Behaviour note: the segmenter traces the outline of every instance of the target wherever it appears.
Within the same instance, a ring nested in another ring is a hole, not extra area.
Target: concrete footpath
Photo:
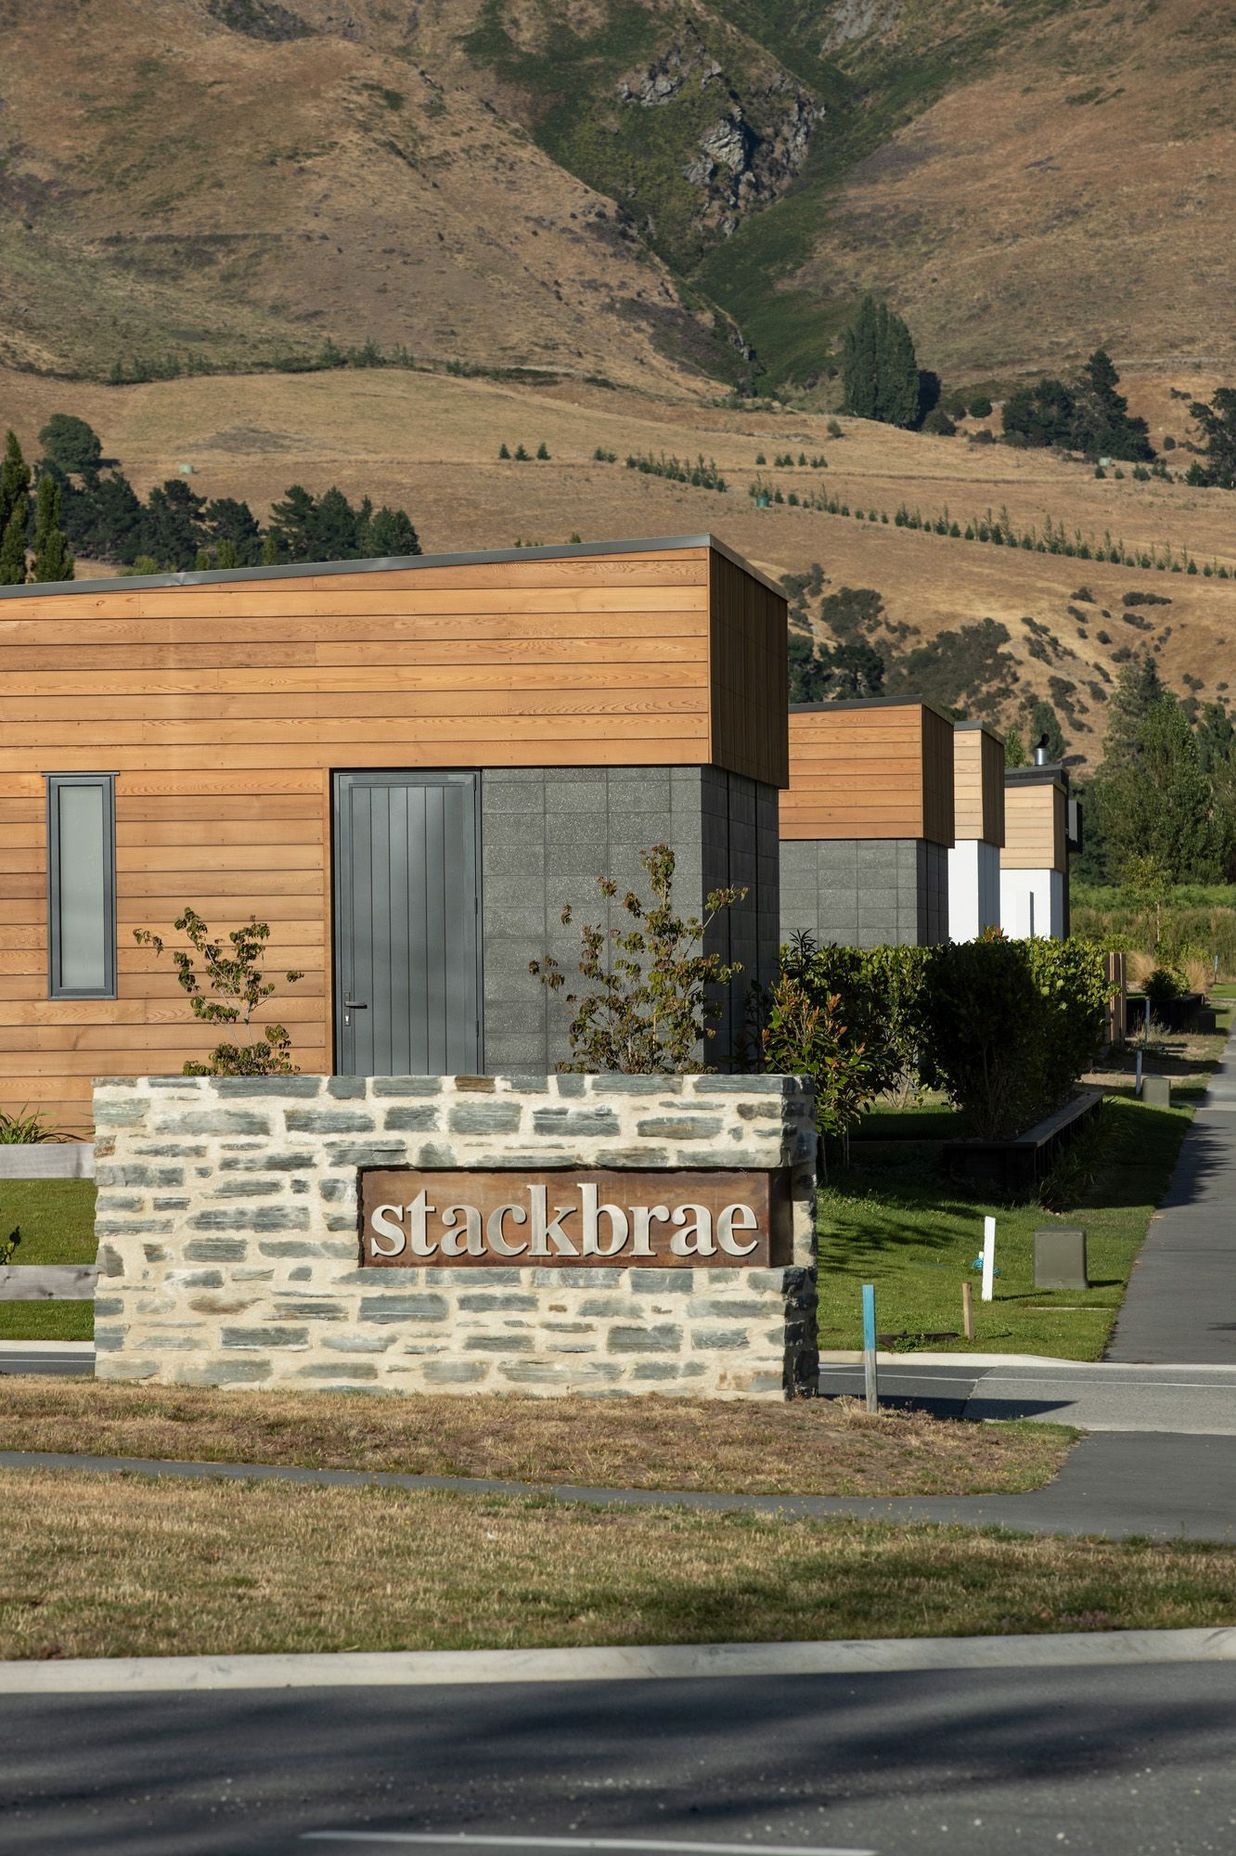
[[[1026,1494],[880,1498],[721,1494],[710,1492],[613,1488],[215,1462],[184,1462],[31,1452],[0,1452],[0,1469],[46,1470],[112,1475],[125,1473],[194,1480],[256,1480],[306,1486],[377,1488],[519,1498],[531,1496],[610,1507],[678,1507],[712,1513],[750,1513],[816,1521],[846,1517],[872,1521],[945,1523],[973,1527],[1001,1527],[1033,1534],[1090,1535],[1227,1542],[1236,1540],[1236,1451],[1227,1439],[1125,1433],[1084,1438],[1071,1452],[1057,1477],[1046,1488]]]
[[[1129,1286],[1106,1354],[1110,1362],[1225,1366],[1236,1371],[1236,1036],[1230,1038],[1219,1066],[1187,1132],[1169,1188],[1132,1271]]]

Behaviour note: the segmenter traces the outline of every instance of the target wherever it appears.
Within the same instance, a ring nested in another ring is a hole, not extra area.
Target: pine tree
[[[10,586],[24,584],[26,579],[26,547],[28,512],[24,506],[19,505],[13,509],[8,523],[0,536],[0,585]]]
[[[1163,686],[1150,654],[1125,667],[1109,707],[1109,726],[1104,757],[1093,782],[1095,804],[1112,874],[1119,880],[1139,859],[1146,860],[1170,882],[1205,882],[1217,878],[1230,834],[1228,823],[1219,816],[1214,785],[1207,773],[1197,739],[1178,698]]]
[[[50,474],[44,472],[39,479],[35,512],[34,556],[30,571],[31,582],[62,582],[74,578],[74,564],[61,523],[61,506],[60,487]]]

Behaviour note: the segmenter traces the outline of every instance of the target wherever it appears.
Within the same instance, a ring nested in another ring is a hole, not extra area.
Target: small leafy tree
[[[529,972],[551,992],[562,993],[573,1013],[568,1030],[571,1058],[557,1067],[566,1072],[595,1073],[674,1074],[711,1068],[700,1057],[701,1048],[715,1035],[719,1008],[708,990],[726,985],[741,972],[741,965],[704,951],[705,938],[718,917],[747,894],[745,888],[720,888],[707,895],[703,916],[680,916],[671,900],[676,857],[668,845],[659,844],[640,854],[653,899],[648,904],[631,890],[620,901],[631,923],[626,927],[582,925],[579,971],[589,990],[564,992],[567,977],[552,954],[529,963]],[[600,895],[609,903],[618,896],[618,886],[611,878],[597,878]],[[569,904],[560,911],[563,925],[572,925],[573,911]]]
[[[275,982],[266,980],[260,965],[271,932],[268,924],[253,919],[229,933],[230,954],[221,940],[211,938],[207,924],[192,907],[186,907],[173,926],[185,935],[193,951],[170,949],[180,987],[189,995],[194,1016],[205,1023],[250,1026],[257,1010],[276,990]],[[294,1073],[298,1067],[291,1061],[291,1038],[286,1026],[268,1023],[262,1037],[248,1043],[219,1042],[205,1062],[185,1061],[183,1075],[261,1075]],[[161,956],[165,950],[164,938],[147,929],[135,929],[135,940]],[[289,986],[304,976],[299,970],[288,970],[283,977]],[[199,976],[194,955],[204,964],[205,985]]]
[[[853,1040],[843,1019],[841,996],[836,993],[814,994],[798,975],[783,970],[768,994],[768,1014],[761,1038],[764,1069],[775,1073],[811,1076],[815,1086],[815,1110],[821,1164],[824,1160],[824,1136],[847,1137],[874,1093],[872,1068],[863,1042]]]

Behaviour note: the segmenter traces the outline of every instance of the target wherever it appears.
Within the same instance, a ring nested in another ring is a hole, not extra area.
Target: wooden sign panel
[[[790,1200],[787,1174],[782,1171],[652,1170],[481,1170],[372,1169],[360,1172],[360,1262],[365,1267],[477,1266],[722,1268],[778,1266],[790,1262]]]

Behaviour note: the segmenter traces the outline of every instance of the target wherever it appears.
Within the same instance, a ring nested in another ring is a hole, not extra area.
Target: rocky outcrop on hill
[[[623,104],[644,109],[676,108],[702,118],[702,127],[691,137],[689,154],[680,172],[702,195],[696,222],[702,230],[728,238],[746,214],[777,198],[800,171],[824,108],[782,72],[740,89],[729,79],[721,62],[693,30],[677,39],[645,67],[622,78],[616,88]]]

